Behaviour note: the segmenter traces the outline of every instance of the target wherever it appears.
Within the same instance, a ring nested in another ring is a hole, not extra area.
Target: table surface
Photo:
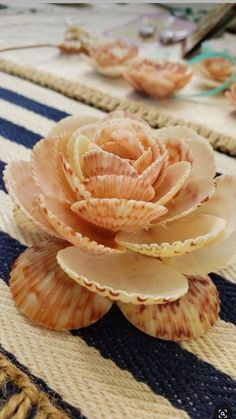
[[[236,138],[235,132],[236,122],[236,113],[223,94],[212,97],[188,98],[181,100],[172,99],[159,101],[145,98],[134,92],[124,79],[112,79],[106,78],[94,72],[89,65],[77,56],[61,55],[57,49],[51,48],[44,48],[40,49],[21,50],[2,53],[1,57],[23,64],[37,67],[37,68],[95,88],[118,97],[127,98],[138,101],[142,100],[151,107],[157,108],[173,116],[204,125],[219,132]],[[0,47],[50,42],[56,44],[61,41],[68,23],[74,23],[80,25],[98,36],[107,30],[128,22],[137,17],[158,11],[157,6],[152,4],[129,4],[122,6],[117,4],[83,5],[79,7],[65,7],[52,5],[40,5],[35,9],[24,7],[11,7],[0,12],[1,35],[0,40]],[[180,45],[165,48],[165,55],[172,58],[180,57]],[[235,37],[227,33],[220,41],[222,46],[227,45],[234,49]],[[191,84],[184,89],[184,93],[194,92],[199,86],[196,77]],[[160,55],[160,48],[154,52]]]

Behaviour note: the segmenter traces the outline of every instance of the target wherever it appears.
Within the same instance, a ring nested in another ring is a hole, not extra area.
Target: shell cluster
[[[235,205],[236,199],[236,179],[231,176],[221,176],[215,179],[214,152],[207,141],[186,127],[172,127],[154,130],[145,122],[135,115],[117,111],[103,118],[82,115],[69,117],[59,122],[47,137],[38,142],[33,149],[31,161],[15,161],[8,164],[4,177],[6,186],[18,209],[17,219],[44,232],[48,237],[25,251],[15,262],[11,275],[10,285],[14,300],[21,311],[35,322],[53,329],[64,330],[83,327],[101,318],[116,301],[124,314],[136,327],[153,336],[174,340],[196,338],[214,324],[219,312],[219,296],[207,273],[225,266],[233,258],[236,241]]]
[[[203,84],[209,87],[216,87],[223,83],[232,76],[234,70],[234,66],[230,61],[225,58],[217,57],[209,58],[202,61],[194,65],[194,71],[198,76]]]

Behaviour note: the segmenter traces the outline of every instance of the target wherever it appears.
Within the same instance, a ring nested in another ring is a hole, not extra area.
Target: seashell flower
[[[206,85],[213,88],[223,83],[232,75],[234,67],[232,63],[228,60],[224,58],[218,57],[213,58],[209,58],[202,61],[198,63],[193,66],[195,73],[199,76],[201,81]]]
[[[133,88],[139,92],[141,92],[158,99],[162,99],[172,95],[186,85],[190,81],[192,74],[187,64],[180,62],[160,61],[156,62],[148,59],[144,59],[136,63],[131,64],[123,74],[126,80],[130,83]]]
[[[38,142],[32,151],[31,161],[14,161],[8,164],[4,176],[6,186],[17,207],[16,218],[25,227],[34,225],[33,231],[40,229],[45,236],[18,257],[11,271],[10,288],[17,307],[30,319],[45,327],[58,330],[65,330],[84,327],[100,319],[115,302],[130,322],[147,334],[164,339],[183,340],[198,337],[208,330],[216,321],[219,311],[219,299],[217,291],[207,273],[223,267],[231,260],[235,253],[236,235],[235,205],[236,199],[236,178],[226,175],[215,178],[215,166],[213,150],[207,141],[188,128],[182,127],[173,127],[154,130],[145,122],[130,113],[114,112],[104,118],[77,116],[68,117],[57,124],[48,137]]]
[[[233,106],[236,107],[236,81],[234,81],[230,88],[230,90],[226,92],[226,96],[230,101]]]
[[[120,77],[124,71],[127,65],[133,61],[137,57],[138,53],[138,49],[136,46],[132,46],[119,41],[113,41],[100,44],[100,43],[96,46],[90,46],[88,55],[84,55],[83,58],[98,72],[104,75],[111,77]]]

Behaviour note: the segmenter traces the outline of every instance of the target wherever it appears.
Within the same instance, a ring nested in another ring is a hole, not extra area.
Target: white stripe
[[[7,120],[12,122],[17,125],[21,126],[35,133],[43,136],[47,135],[50,130],[55,123],[55,122],[48,119],[40,115],[19,106],[8,102],[4,100],[0,99],[0,110],[1,110],[0,114],[1,118],[7,119]]]
[[[4,162],[8,163],[13,160],[29,160],[30,158],[31,150],[22,145],[16,143],[6,139],[4,137],[0,136],[0,160],[4,161]]]
[[[93,115],[102,115],[103,112],[84,104],[76,102],[75,100],[67,98],[61,94],[37,85],[16,77],[0,72],[0,85],[7,89],[11,90],[17,93],[25,96],[41,103],[72,114],[77,114],[81,113]]]
[[[122,370],[111,361],[103,358],[97,350],[88,346],[81,338],[75,337],[68,333],[53,332],[34,325],[18,312],[14,304],[8,286],[0,279],[1,308],[0,312],[1,336],[1,343],[6,350],[14,354],[20,363],[26,366],[35,375],[45,381],[47,385],[60,394],[64,400],[80,409],[84,415],[90,419],[119,418],[160,419],[185,418],[190,417],[182,410],[178,410],[171,405],[168,400],[153,393],[146,384],[136,381],[129,372]]]

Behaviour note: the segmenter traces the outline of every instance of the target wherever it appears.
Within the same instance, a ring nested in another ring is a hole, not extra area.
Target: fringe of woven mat
[[[20,418],[19,419],[27,418],[30,411],[34,406],[35,410],[35,419],[55,418],[56,419],[69,419],[69,416],[54,406],[45,393],[41,392],[25,373],[24,373],[5,357],[0,354],[0,387],[3,395],[0,401],[0,419]],[[18,392],[17,392],[9,398],[8,396],[6,387],[9,383],[18,388]],[[6,399],[4,402],[4,393],[6,393]]]
[[[72,81],[57,77],[53,75],[27,66],[23,66],[6,60],[0,60],[0,71],[22,78],[34,83],[58,92],[70,98],[89,105],[107,112],[118,110],[126,110],[137,114],[147,121],[153,128],[160,128],[173,125],[186,125],[194,130],[201,135],[208,139],[213,148],[229,155],[236,156],[236,138],[221,134],[201,125],[175,118],[166,114],[159,110],[150,108],[149,106],[142,103],[132,101],[118,98]]]

